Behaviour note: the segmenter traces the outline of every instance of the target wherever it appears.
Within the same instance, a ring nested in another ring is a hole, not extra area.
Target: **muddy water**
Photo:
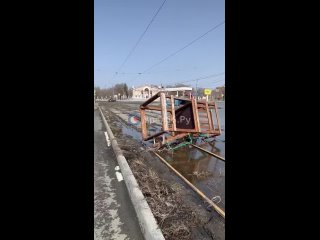
[[[168,161],[167,162],[177,170],[186,178],[203,192],[210,198],[216,197],[213,199],[217,204],[217,205],[224,209],[225,195],[225,162],[218,159],[204,152],[189,145],[173,151],[172,153],[168,152],[169,153],[163,152],[159,154]],[[215,146],[215,142],[201,146],[209,151],[210,151],[220,155],[220,149]]]
[[[191,146],[185,146],[170,152],[161,152],[160,155],[186,178],[203,192],[220,207],[224,210],[225,204],[225,162],[218,159],[202,151]],[[224,102],[218,102],[218,113],[220,124],[222,131],[220,136],[217,136],[215,141],[209,142],[198,142],[197,145],[220,156],[225,157],[225,109]],[[119,128],[121,128],[123,134],[130,136],[137,140],[141,141],[141,133],[132,127],[119,123]],[[155,125],[153,130],[156,130],[159,127]],[[148,145],[152,142],[148,142],[144,142]]]
[[[162,153],[162,156],[177,170],[192,183],[208,196],[209,198],[213,198],[214,202],[219,206],[224,209],[225,205],[225,162],[218,159],[202,151],[191,146],[187,146],[176,150],[172,153]],[[196,144],[207,150],[225,158],[225,102],[218,102],[218,113],[220,124],[222,130],[220,136],[216,137],[216,141],[208,142],[199,142]]]
[[[218,159],[202,151],[191,146],[185,146],[170,153],[162,152],[160,155],[186,178],[203,192],[220,207],[224,210],[225,204],[225,162]],[[218,113],[220,124],[222,130],[220,136],[216,137],[216,141],[208,142],[198,142],[197,145],[224,158],[225,156],[225,107],[224,102],[218,102]]]
[[[142,140],[142,138],[141,133],[136,130],[135,128],[128,126],[125,125],[118,122],[116,124],[119,128],[120,129],[121,129],[123,135],[131,136],[133,138],[137,140]]]

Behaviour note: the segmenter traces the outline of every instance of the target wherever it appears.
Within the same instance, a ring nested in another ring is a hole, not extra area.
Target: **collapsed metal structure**
[[[142,137],[145,142],[154,138],[154,144],[161,147],[165,144],[171,143],[178,139],[182,139],[188,136],[196,137],[203,136],[214,137],[220,135],[221,132],[216,103],[205,100],[197,100],[193,98],[190,99],[180,98],[172,96],[166,96],[165,92],[160,92],[155,95],[140,105]],[[161,127],[155,131],[148,128],[148,122],[146,117],[146,111],[156,111],[161,112]],[[160,97],[160,102],[155,101]],[[160,136],[163,138],[159,141]]]

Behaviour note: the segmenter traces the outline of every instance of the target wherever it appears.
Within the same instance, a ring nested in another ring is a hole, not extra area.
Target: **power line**
[[[225,74],[225,72],[222,72],[222,73],[210,75],[208,76],[198,78],[186,81],[177,83],[176,84],[189,82],[201,80],[210,78],[219,76]]]
[[[206,76],[195,78],[191,80],[183,81],[181,81],[173,83],[173,84],[178,85],[176,84],[181,84],[185,83],[190,82],[201,80],[215,77],[220,76],[225,74],[225,72],[221,72],[223,73],[214,74]]]
[[[211,84],[210,83],[211,87],[206,87],[207,88],[211,88],[211,89],[215,88],[216,90],[217,86],[218,85],[214,86],[213,85],[213,84],[223,81],[225,81],[225,79],[221,79],[219,80],[214,82],[210,82]],[[196,94],[197,96],[198,88],[200,89],[203,89],[204,87],[199,87],[197,86],[198,80],[196,83]]]
[[[212,82],[209,83],[214,83],[226,80],[224,79],[220,79],[220,80]]]
[[[223,81],[225,81],[225,79],[223,79],[213,82],[209,82],[212,84],[217,83]]]
[[[197,97],[198,89],[198,80],[200,79],[196,79],[196,91],[195,89],[196,93],[196,97]],[[219,80],[212,83],[217,83],[225,80],[223,79]],[[201,78],[204,79],[206,78]],[[199,88],[200,88],[200,87],[199,86]]]
[[[208,86],[210,83],[211,86],[215,84],[215,83],[219,83],[220,82],[225,81],[225,79],[221,79],[213,82],[209,82]]]
[[[138,45],[141,41],[144,36],[154,20],[164,5],[167,0],[164,0],[160,7],[158,9],[154,16],[153,16],[151,20],[144,31],[140,36],[138,40],[134,46],[125,59],[119,68],[117,72],[119,72],[127,61],[132,54],[134,52]]]
[[[150,74],[148,75],[153,74],[164,73],[173,72],[182,71],[182,69],[175,69],[171,70],[166,70],[164,71],[150,72],[144,74]],[[140,75],[143,73],[139,72],[117,72],[118,75]]]
[[[220,23],[210,29],[205,33],[200,36],[189,43],[183,47],[169,55],[160,61],[154,64],[150,67],[148,68],[144,71],[142,72],[144,73],[150,70],[156,66],[160,64],[168,59],[172,57],[183,50],[191,45],[202,38],[206,35],[220,26],[226,22],[224,21]]]

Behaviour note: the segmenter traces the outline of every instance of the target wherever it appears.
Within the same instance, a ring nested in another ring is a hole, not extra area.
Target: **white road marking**
[[[118,167],[117,165],[115,168],[116,171],[119,171],[120,169],[119,165]]]
[[[107,132],[104,132],[106,137],[107,143],[108,148],[110,145],[110,140]]]
[[[116,176],[118,180],[118,182],[122,181],[123,179],[123,177],[121,173],[116,171]]]
[[[104,171],[106,175],[96,178],[96,181],[100,181],[103,186],[106,190],[109,196],[102,199],[95,200],[95,231],[94,229],[95,234],[94,239],[97,240],[103,240],[107,237],[111,240],[124,240],[129,238],[126,234],[122,234],[122,226],[123,224],[120,219],[116,212],[120,207],[116,199],[115,189],[112,187],[111,182],[114,178],[112,178],[107,175],[107,171]],[[106,166],[105,170],[108,169],[109,165]],[[111,209],[111,205],[113,206]]]

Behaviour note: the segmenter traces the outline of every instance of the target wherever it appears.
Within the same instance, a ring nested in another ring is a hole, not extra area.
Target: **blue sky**
[[[153,65],[186,45],[220,23],[225,20],[225,5],[224,0],[167,0],[163,7],[156,17],[136,49],[119,72],[115,74],[161,5],[164,0],[94,0],[94,80],[95,86],[108,87],[118,83],[126,82],[129,87],[147,84],[165,85],[183,82],[217,74],[220,76],[199,80],[198,87],[214,88],[224,84],[225,58],[225,23],[217,28],[187,48],[147,72],[140,74]],[[196,81],[184,83],[195,87]]]

